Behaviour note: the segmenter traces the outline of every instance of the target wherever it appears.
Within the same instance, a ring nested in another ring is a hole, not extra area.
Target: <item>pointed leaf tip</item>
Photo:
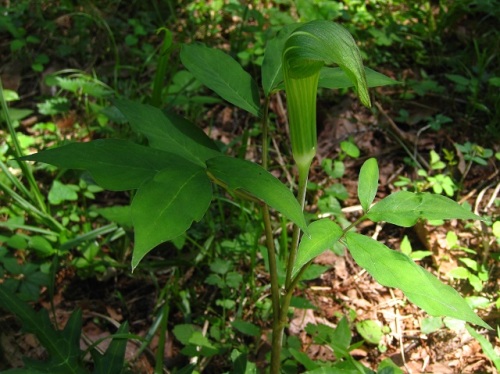
[[[257,84],[251,76],[243,69],[239,63],[230,56],[222,51],[217,49],[210,48],[202,44],[183,44],[181,48],[180,57],[183,64],[197,79],[224,99],[258,117],[261,115],[259,93]]]
[[[398,191],[386,197],[375,204],[368,212],[367,217],[375,222],[384,221],[404,227],[409,227],[414,225],[420,219],[434,220],[457,219],[468,219],[483,220],[481,218],[449,198],[444,196],[425,192],[417,193],[406,191]]]
[[[201,219],[210,205],[212,194],[211,183],[205,172],[205,168],[186,162],[173,169],[166,169],[157,173],[154,178],[142,184],[135,196],[131,206],[133,223],[135,232],[135,243],[132,260],[132,269],[135,269],[144,256],[159,244],[174,239],[189,229],[193,222]]]
[[[447,316],[473,323],[486,328],[492,328],[475,314],[468,304],[454,288],[441,282],[433,275],[418,265],[410,258],[404,254],[390,249],[384,245],[369,237],[349,231],[346,235],[347,247],[357,264],[365,269],[377,281],[384,286],[401,289],[410,301],[433,316]]]

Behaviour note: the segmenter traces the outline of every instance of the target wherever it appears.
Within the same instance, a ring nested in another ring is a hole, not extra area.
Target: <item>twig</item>
[[[425,167],[425,169],[429,169],[429,164],[420,154],[416,154],[416,158],[409,148],[416,148],[418,144],[412,144],[407,140],[405,135],[403,131],[401,131],[397,125],[377,101],[375,105],[383,116],[387,121],[395,135],[395,138],[405,150],[410,157],[418,164],[420,168]]]
[[[408,367],[406,362],[404,345],[403,338],[403,334],[401,330],[399,325],[401,318],[398,306],[399,303],[395,303],[394,307],[395,311],[395,333],[396,333],[399,344],[401,358],[406,371],[410,374],[412,373],[411,369]],[[392,289],[388,288],[392,298],[395,300],[396,298]]]
[[[461,204],[473,196],[477,194],[478,190],[484,186],[487,183],[498,175],[500,171],[498,170],[497,170],[492,174],[485,180],[476,188],[472,190],[466,195],[459,200],[459,204]]]

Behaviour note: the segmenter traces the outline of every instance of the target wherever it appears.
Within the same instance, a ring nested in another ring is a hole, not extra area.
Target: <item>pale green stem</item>
[[[285,286],[286,290],[290,285],[292,272],[294,265],[297,253],[301,230],[296,224],[294,227],[292,236],[292,240],[287,266],[287,270]],[[305,200],[307,189],[307,184],[309,172],[309,167],[305,168],[299,168],[299,180],[297,198],[303,212],[305,207]]]

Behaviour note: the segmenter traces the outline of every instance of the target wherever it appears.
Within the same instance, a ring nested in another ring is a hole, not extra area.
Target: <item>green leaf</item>
[[[420,320],[420,331],[424,334],[430,334],[444,327],[443,323],[443,319],[440,317],[425,317]]]
[[[216,258],[210,265],[210,270],[215,273],[223,275],[227,273],[231,269],[233,265],[232,261],[228,260],[225,260],[221,258]]]
[[[460,266],[450,270],[447,275],[455,279],[466,279],[469,277],[470,273],[471,272],[467,269],[463,267]]]
[[[418,194],[422,197],[422,202],[419,208],[422,212],[422,218],[429,220],[454,219],[460,219],[483,220],[483,219],[465,208],[453,200],[447,197],[430,193],[424,193],[426,192]]]
[[[231,353],[231,360],[233,363],[231,373],[234,374],[258,374],[257,368],[255,363],[248,360],[248,355],[245,351],[242,353],[235,349],[233,349]],[[181,374],[183,373],[177,372]]]
[[[258,88],[257,84],[249,74],[243,70],[240,64],[231,57],[222,51],[204,46],[200,44],[183,44],[181,48],[180,56],[182,63],[197,79],[224,99],[256,116],[260,116],[260,102]]]
[[[399,366],[394,363],[390,358],[386,358],[379,363],[378,367],[377,374],[404,374],[404,371],[399,368]]]
[[[173,332],[173,333],[177,340],[178,340],[184,345],[188,345],[191,337],[196,331],[199,331],[199,328],[197,326],[190,324],[179,324],[174,327]]]
[[[79,188],[75,185],[66,185],[62,183],[55,179],[48,194],[48,199],[51,205],[55,205],[59,204],[65,201],[75,201],[79,198],[77,192]]]
[[[33,113],[33,110],[27,109],[8,108],[8,114],[12,122],[13,121],[18,121],[22,119],[27,117]],[[0,119],[4,121],[4,114],[0,112]],[[21,133],[17,134],[20,135]]]
[[[295,277],[302,267],[329,248],[332,248],[335,243],[339,240],[343,233],[342,229],[334,222],[328,219],[322,219],[311,223],[308,227],[309,235],[303,235],[298,249],[297,256],[292,273],[292,277]]]
[[[353,87],[354,84],[340,67],[323,67],[320,72],[319,83],[319,87],[331,89],[337,89]],[[388,77],[369,68],[365,67],[364,68],[368,88],[397,84],[401,83]]]
[[[27,236],[22,234],[13,234],[9,239],[5,241],[5,244],[9,247],[16,249],[26,249],[28,245],[28,243]]]
[[[54,329],[50,321],[47,311],[44,309],[37,313],[26,303],[4,286],[0,284],[0,306],[7,310],[21,320],[25,331],[36,335],[40,343],[47,351],[49,358],[46,362],[30,361],[29,366],[35,372],[37,369],[44,372],[57,373],[79,374],[88,372],[79,364],[79,356],[81,352],[79,348],[79,342],[81,331],[81,309],[73,312],[63,331],[58,331]]]
[[[360,155],[360,149],[351,141],[341,141],[340,146],[341,150],[346,153],[347,156],[354,158],[358,158]]]
[[[113,339],[104,355],[94,355],[95,366],[93,373],[96,374],[110,374],[121,373],[124,367],[127,339],[123,338],[113,338]],[[116,333],[116,335],[124,334],[128,334],[128,323],[126,322],[121,324]]]
[[[471,82],[471,80],[467,78],[460,75],[454,74],[445,74],[446,77],[453,82],[460,85],[466,86],[470,84]]]
[[[451,287],[442,283],[438,279],[421,267],[417,265],[407,256],[400,252],[394,251],[369,237],[355,233],[350,232],[346,234],[347,246],[355,261],[372,275],[376,281],[384,286],[402,289],[409,300],[433,316],[447,316],[473,323],[486,328],[491,328],[475,314],[464,299]]]
[[[189,344],[197,347],[201,347],[200,354],[200,355],[208,357],[218,353],[217,349],[210,341],[201,331],[195,331],[189,340]]]
[[[201,220],[209,206],[212,196],[211,183],[204,169],[184,160],[183,163],[177,164],[175,169],[165,169],[156,174],[153,179],[143,184],[137,192],[132,203],[132,216],[135,232],[135,243],[132,261],[133,270],[145,255],[156,246],[166,241],[171,240],[182,234],[191,226],[192,222]]]
[[[304,232],[308,231],[306,222],[300,205],[290,190],[274,176],[257,164],[245,160],[224,156],[220,156],[207,161],[208,172],[221,181],[231,190],[243,190],[263,201],[268,205],[281,213],[286,217],[299,226]]]
[[[7,102],[20,100],[20,98],[17,92],[9,89],[3,89],[3,92],[6,103]]]
[[[131,214],[131,208],[129,205],[125,206],[113,205],[115,206],[101,208],[97,208],[94,210],[108,220],[116,223],[121,226],[128,227],[132,227],[133,225]]]
[[[475,338],[479,342],[484,353],[493,363],[498,371],[500,372],[500,356],[495,350],[493,346],[489,340],[480,334],[476,331],[470,326],[466,324],[466,328],[473,338]]]
[[[317,279],[329,269],[329,267],[316,264],[311,264],[305,270],[302,274],[300,280],[305,281]]]
[[[405,227],[413,226],[420,219],[434,220],[453,219],[482,219],[466,209],[454,201],[444,196],[424,192],[420,193],[414,193],[406,191],[399,191],[388,196],[377,203],[368,211],[367,217],[375,222],[384,221],[397,225]]]
[[[375,158],[370,158],[362,165],[359,176],[358,189],[358,197],[361,203],[364,212],[368,212],[369,209],[376,195],[378,188],[379,171],[377,161]]]
[[[43,257],[48,256],[53,254],[57,251],[52,247],[51,243],[44,237],[42,236],[31,236],[29,239],[29,247],[33,249],[38,253],[36,254]]]
[[[332,334],[331,339],[330,345],[334,350],[335,354],[337,358],[349,356],[349,347],[351,343],[352,337],[350,327],[347,318],[343,316]]]
[[[375,222],[384,221],[397,225],[405,227],[409,227],[414,225],[420,217],[420,211],[418,210],[421,200],[416,193],[405,191],[399,191],[388,196],[375,204],[368,212],[367,217]]]
[[[500,221],[496,221],[493,223],[492,230],[493,234],[498,240],[500,237]]]
[[[315,361],[310,358],[307,354],[303,352],[293,348],[288,348],[288,350],[295,360],[303,366],[307,370],[314,370],[318,368],[319,368],[319,364]]]
[[[185,163],[184,159],[174,154],[136,144],[125,140],[109,139],[104,139],[83,143],[73,143],[47,150],[21,158],[23,160],[36,161],[51,164],[61,168],[88,170],[99,185],[109,190],[120,191],[136,189],[145,181],[151,178],[159,171],[168,167],[174,167],[183,162]]]
[[[210,158],[217,156],[219,152],[215,144],[201,129],[185,119],[173,113],[166,113],[155,107],[127,100],[115,100],[114,104],[127,119],[134,130],[146,136],[151,147],[172,153],[204,166],[204,161]]]
[[[283,53],[284,68],[289,72],[289,76],[295,79],[307,77],[321,70],[323,64],[330,64],[335,63],[342,69],[354,85],[361,101],[366,106],[370,106],[370,99],[364,70],[360,53],[356,43],[352,36],[345,28],[338,24],[330,21],[316,20],[307,23],[294,30],[285,43],[285,47]]]
[[[246,335],[256,337],[260,335],[261,331],[261,329],[255,324],[239,319],[234,320],[232,323],[233,328]]]
[[[377,345],[379,344],[384,334],[383,333],[382,328],[377,321],[371,320],[365,320],[356,323],[355,325],[356,329],[366,342]]]
[[[282,28],[275,38],[271,39],[267,44],[262,65],[262,84],[266,97],[274,91],[283,89],[282,53],[286,40],[291,33],[302,24],[290,24]],[[354,84],[340,67],[323,67],[320,72],[319,83],[319,87],[331,89],[347,88],[355,86]],[[373,70],[365,67],[364,69],[368,87],[376,87],[395,84],[401,83]]]
[[[276,37],[270,40],[267,44],[261,69],[262,75],[262,84],[266,97],[275,90],[280,88],[280,86],[283,82],[282,59],[282,53],[286,40],[291,33],[293,31],[301,25],[299,24],[291,24],[283,27],[279,32]]]

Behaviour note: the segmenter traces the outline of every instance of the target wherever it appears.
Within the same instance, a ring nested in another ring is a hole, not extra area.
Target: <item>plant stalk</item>
[[[297,253],[301,229],[296,225],[294,225],[292,236],[292,241],[287,264],[286,275],[285,288],[288,289],[290,285],[291,281],[292,272],[296,257]],[[297,198],[303,212],[305,207],[305,200],[307,189],[307,185],[309,170],[309,166],[306,168],[299,168],[299,180]]]
[[[301,229],[295,224],[292,236],[292,241],[288,257],[286,272],[285,291],[284,295],[279,296],[280,307],[276,310],[273,303],[273,311],[277,311],[273,323],[272,349],[271,356],[271,374],[280,374],[281,359],[280,359],[283,341],[284,329],[288,322],[288,312],[293,294],[293,291],[300,278],[302,270],[296,278],[292,279],[292,272],[297,253]],[[305,201],[310,164],[306,167],[299,167],[299,181],[297,199],[303,211],[305,207]]]
[[[280,358],[282,343],[284,325],[281,321],[280,292],[278,277],[276,253],[274,243],[274,239],[269,209],[268,205],[264,204],[262,208],[268,258],[271,287],[271,296],[273,315],[272,338],[271,365],[271,373],[280,373]],[[264,169],[268,170],[269,139],[268,116],[270,98],[268,95],[265,100],[262,121],[262,165]]]
[[[28,196],[37,206],[42,212],[47,212],[47,208],[45,202],[41,193],[31,170],[24,161],[17,160],[23,174],[26,178],[30,187],[31,192]],[[17,135],[14,126],[10,117],[7,104],[4,95],[3,87],[0,81],[0,102],[1,108],[4,114],[4,119],[7,125],[13,146],[13,148],[16,158],[23,157],[22,148],[17,137]]]

